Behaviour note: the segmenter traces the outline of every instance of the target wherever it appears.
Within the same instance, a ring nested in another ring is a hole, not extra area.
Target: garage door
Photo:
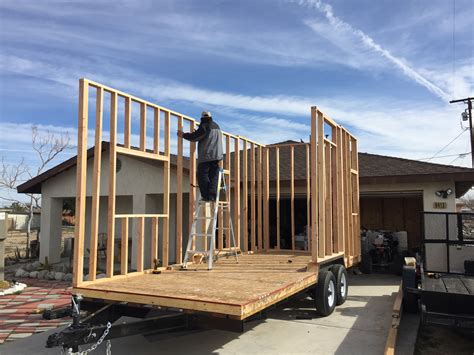
[[[421,246],[422,234],[421,212],[423,211],[423,202],[422,195],[415,194],[406,196],[395,195],[379,196],[360,196],[361,226],[370,229],[382,229],[396,231],[407,231],[408,237],[408,249],[418,248]]]

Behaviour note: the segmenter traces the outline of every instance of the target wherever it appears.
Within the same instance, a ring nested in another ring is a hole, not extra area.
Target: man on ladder
[[[201,193],[201,199],[204,201],[215,201],[216,199],[219,170],[219,165],[223,158],[222,133],[217,123],[213,121],[210,112],[202,112],[200,125],[194,132],[186,133],[178,130],[178,136],[182,137],[187,140],[194,142],[198,142],[198,167],[197,172],[199,188]]]
[[[230,217],[230,202],[227,198],[228,194],[227,186],[224,173],[220,164],[223,158],[222,133],[219,127],[212,119],[210,112],[202,112],[200,127],[195,132],[189,133],[178,132],[178,136],[191,141],[198,142],[198,181],[201,194],[201,200],[196,199],[196,206],[192,224],[182,268],[186,269],[190,256],[199,254],[207,258],[208,270],[212,269],[213,261],[216,256],[215,252],[217,221],[219,211],[226,211]],[[237,255],[237,249],[233,231],[232,220],[229,218],[229,227],[224,227],[222,221],[219,222],[219,228],[227,230],[226,236],[233,242],[236,261],[238,262]],[[201,232],[198,232],[198,221],[206,221],[210,221]],[[198,238],[202,238],[202,250],[197,250],[194,244]],[[209,202],[211,202],[211,214],[209,217],[206,211]],[[224,201],[220,200],[221,191],[224,191]],[[209,248],[207,244],[208,236],[210,239]],[[210,233],[208,226],[212,226]]]

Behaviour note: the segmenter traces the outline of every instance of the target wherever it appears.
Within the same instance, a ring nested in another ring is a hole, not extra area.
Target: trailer
[[[76,204],[72,314],[74,321],[70,327],[49,337],[47,346],[60,346],[77,351],[80,345],[127,335],[161,331],[165,332],[199,328],[211,328],[242,331],[244,323],[261,316],[271,307],[301,293],[310,294],[314,299],[315,307],[321,316],[329,316],[347,298],[347,269],[360,262],[358,161],[356,138],[316,107],[311,108],[311,142],[265,145],[241,136],[223,132],[225,155],[223,169],[230,182],[227,194],[233,209],[219,214],[214,267],[210,270],[197,261],[182,269],[183,251],[189,231],[182,227],[185,220],[191,221],[194,208],[196,177],[196,148],[194,143],[185,146],[176,132],[184,128],[195,129],[198,124],[193,118],[87,79],[81,79],[79,87],[79,113]],[[156,182],[162,185],[161,210],[150,213],[117,213],[115,206],[117,170],[117,158],[121,154],[152,162],[163,170]],[[104,279],[96,277],[100,262],[97,253],[97,239],[100,217],[100,188],[107,188],[107,241]],[[290,242],[284,247],[281,243],[281,217],[280,200],[283,195],[289,199]],[[305,217],[307,244],[301,251],[296,242],[296,216]],[[134,147],[132,140],[134,106],[139,106],[138,117],[139,146]],[[101,143],[105,128],[109,131],[108,165],[103,164],[104,154]],[[134,266],[129,261],[129,235],[133,233],[136,253]],[[143,319],[134,323],[113,324],[120,316],[132,316]],[[295,195],[305,196],[306,207],[305,211],[295,210]],[[91,126],[95,130],[94,147],[88,150],[88,130]],[[231,223],[234,227],[237,245],[232,245],[228,230]],[[90,216],[90,239],[86,246],[86,216]],[[288,164],[279,164],[282,155],[288,155]],[[304,184],[295,185],[295,175],[304,179]],[[209,248],[209,242],[205,241],[195,248]],[[291,178],[284,181],[280,177],[283,171]],[[86,199],[90,196],[91,201],[86,211]],[[270,201],[277,201],[275,210],[270,205]],[[105,127],[105,113],[110,127]],[[80,309],[88,311],[85,319]],[[88,170],[88,159],[94,160]],[[205,231],[208,227],[204,222],[201,228]],[[237,251],[238,261],[231,255]],[[170,195],[176,203],[171,206]]]
[[[423,250],[421,255],[404,266],[403,275],[404,309],[409,312],[417,312],[421,309],[421,319],[423,323],[462,328],[474,329],[474,213],[434,212],[423,212],[424,229]]]

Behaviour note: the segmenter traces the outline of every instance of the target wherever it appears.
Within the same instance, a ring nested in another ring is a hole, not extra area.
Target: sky
[[[272,143],[289,139],[308,141],[310,130],[310,106],[316,106],[348,129],[359,139],[359,151],[470,167],[470,150],[469,135],[461,118],[465,104],[448,104],[450,100],[474,95],[474,0],[398,0],[320,1],[316,0],[204,1],[42,1],[0,0],[0,155],[7,164],[14,164],[22,159],[33,168],[38,162],[31,148],[31,126],[36,125],[40,132],[69,133],[72,147],[58,157],[56,164],[76,154],[78,79],[84,77],[146,99],[195,118],[204,110],[210,111],[224,130],[264,143]]]

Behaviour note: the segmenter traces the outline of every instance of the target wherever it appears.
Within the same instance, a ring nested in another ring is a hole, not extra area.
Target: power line
[[[472,152],[467,152],[463,153],[451,154],[447,155],[439,156],[428,158],[420,158],[416,160],[418,160],[420,161],[434,159],[439,159],[448,157],[452,157],[457,156],[470,154]]]
[[[464,129],[464,130],[448,143],[434,154],[431,158],[425,159],[428,160],[428,161],[434,159],[440,153],[455,141],[465,132],[469,129]]]
[[[454,159],[450,162],[447,164],[451,164],[453,163],[457,160],[459,159],[463,159],[470,153],[466,153],[464,154],[459,154],[459,156],[458,157]]]

